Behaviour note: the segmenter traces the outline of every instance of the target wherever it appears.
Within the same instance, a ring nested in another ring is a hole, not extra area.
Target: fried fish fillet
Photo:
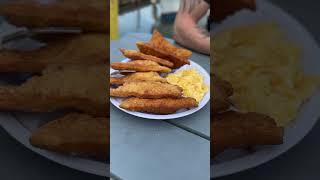
[[[153,61],[161,65],[166,66],[170,68],[174,67],[173,66],[173,63],[167,60],[159,58],[155,56],[145,54],[135,50],[129,50],[121,48],[120,50],[124,56],[132,60],[148,60]]]
[[[248,9],[255,10],[256,8],[256,1],[254,0],[215,0],[213,3],[213,9],[212,13],[213,13],[212,17],[214,21],[219,22],[223,20],[228,16],[233,14],[238,11],[242,9]]]
[[[100,66],[77,66],[55,67],[51,67],[45,70],[41,76],[34,76],[26,82],[19,86],[0,86],[0,110],[8,110],[32,112],[52,112],[52,111],[69,109],[87,113],[94,116],[99,116],[106,117],[109,104],[107,101],[107,84],[106,67],[98,65]]]
[[[166,59],[170,61],[174,64],[174,68],[178,68],[184,65],[189,64],[190,64],[189,60],[181,58],[170,52],[157,48],[151,44],[150,43],[140,42],[136,42],[136,44],[139,50],[143,53],[149,55],[155,56],[159,58]]]
[[[110,145],[109,136],[109,118],[101,117],[102,118],[97,118],[84,114],[71,113],[66,115],[63,117],[50,122],[41,127],[33,133],[30,139],[30,143],[34,146],[39,148],[68,154],[93,157],[103,160],[109,159],[109,143]]]
[[[127,82],[138,81],[148,81],[163,82],[163,83],[167,82],[165,78],[161,77],[157,72],[137,72],[121,77],[110,77],[110,84],[113,85],[121,85]]]
[[[178,86],[172,85],[167,83],[155,82],[147,82],[139,81],[141,82],[136,81],[138,82],[128,82],[124,83],[124,85],[114,89],[110,89],[110,96],[119,97],[131,97],[148,98],[152,99],[163,98],[178,98],[182,96],[182,90],[183,89]]]
[[[36,50],[30,51],[22,51],[4,50],[0,51],[0,72],[40,72],[44,69],[49,65],[57,64],[61,65],[76,64],[90,65],[97,64],[107,64],[109,58],[108,53],[107,46],[108,36],[100,34],[86,34],[88,35],[74,36],[66,38],[62,38],[57,40],[48,42],[47,46]]]
[[[188,50],[183,48],[179,48],[175,46],[168,41],[156,30],[153,33],[152,37],[150,41],[150,44],[156,48],[161,49],[161,50],[169,52],[182,59],[188,60],[192,54],[192,52]]]
[[[128,99],[123,101],[120,105],[120,107],[131,111],[135,111],[151,113],[158,114],[171,114],[181,109],[186,109],[193,108],[198,106],[198,104],[195,99],[191,98],[173,98],[153,99],[146,99],[134,98],[130,98]]]
[[[109,23],[108,25],[109,14],[107,10],[108,8],[108,1],[100,0],[77,1],[73,0],[62,0],[50,3],[42,3],[38,1],[34,0],[19,0],[15,1],[10,1],[6,3],[1,3],[0,8],[0,14],[5,17],[11,23],[17,26],[24,26],[36,28],[47,27],[80,27],[83,31],[88,32],[92,32],[109,33]]]
[[[116,70],[131,70],[139,72],[151,72],[149,71],[156,72],[160,72],[167,73],[171,72],[171,69],[167,67],[159,65],[158,63],[148,60],[134,60],[136,61],[122,62],[115,62],[111,63],[111,67]]]
[[[211,78],[213,86],[212,90],[213,92],[212,104],[211,108],[213,113],[218,113],[224,111],[225,111],[229,108],[230,104],[228,100],[229,97],[233,94],[233,90],[231,84],[227,82],[222,80],[214,75]]]
[[[275,145],[282,144],[283,142],[284,131],[282,127],[278,127],[274,119],[264,115],[255,113],[245,113],[231,112],[227,112],[217,115],[213,115],[213,118],[211,122],[211,149],[213,157],[219,153],[227,149],[232,148],[239,148],[255,146],[260,145]]]

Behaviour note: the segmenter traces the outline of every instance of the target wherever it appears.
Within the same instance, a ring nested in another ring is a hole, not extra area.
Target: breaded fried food
[[[173,66],[173,63],[167,60],[161,58],[155,57],[157,56],[148,55],[138,51],[134,50],[130,50],[121,48],[120,50],[124,56],[132,60],[148,60],[153,61],[161,65],[166,66],[170,68],[174,67]]]
[[[154,72],[158,72],[167,73],[171,72],[171,69],[167,67],[159,65],[158,63],[152,61],[146,60],[134,60],[136,61],[122,62],[115,62],[111,63],[111,67],[116,70],[130,70],[140,72],[150,72],[150,71]]]
[[[194,98],[173,98],[153,99],[146,99],[134,98],[130,98],[128,99],[123,101],[120,105],[120,107],[131,111],[136,111],[149,113],[160,114],[171,114],[181,109],[186,109],[193,108],[198,106],[198,104]]]
[[[66,38],[57,38],[57,40],[49,41],[46,46],[36,50],[28,51],[24,51],[2,50],[0,53],[0,72],[40,72],[48,66],[56,64],[63,65],[70,65],[74,64],[77,65],[81,64],[86,65],[103,64],[107,64],[109,57],[107,47],[108,36],[101,34],[88,34],[84,35],[79,35]]]
[[[109,25],[107,19],[109,19],[108,6],[108,1],[100,0],[77,1],[73,0],[58,0],[57,2],[47,3],[42,3],[36,0],[18,0],[16,1],[10,1],[6,3],[1,3],[0,8],[0,14],[6,18],[9,22],[17,26],[23,26],[35,28],[48,27],[77,27],[81,28],[84,32],[90,32],[109,33]]]
[[[41,76],[35,76],[28,80],[20,86],[0,86],[0,110],[6,110],[32,112],[50,112],[58,110],[73,110],[86,113],[95,116],[99,116],[106,117],[109,106],[107,102],[107,84],[106,67],[100,65],[96,66],[75,66],[55,67],[51,67],[45,70]]]
[[[71,155],[78,155],[88,157],[94,157],[103,160],[109,159],[109,147],[110,143],[109,138],[109,118],[103,117],[97,118],[84,114],[71,113],[66,115],[63,117],[50,122],[41,127],[33,133],[30,139],[30,143],[34,146],[39,148],[57,152],[64,153]]]
[[[124,85],[114,89],[110,89],[110,96],[117,97],[129,97],[148,98],[152,99],[165,98],[178,98],[182,96],[182,90],[183,89],[178,86],[172,85],[167,83],[155,82],[145,82],[139,81],[141,82],[136,81],[138,82],[128,82],[124,83]]]
[[[175,55],[174,54],[164,50],[162,50],[153,46],[152,44],[143,42],[136,42],[136,44],[139,50],[143,53],[149,55],[155,56],[159,58],[166,59],[170,61],[174,64],[174,68],[178,68],[186,64],[190,64],[189,60],[185,59],[182,58]]]
[[[113,85],[121,85],[127,82],[138,81],[148,81],[161,82],[165,83],[167,82],[165,78],[161,77],[157,72],[137,72],[121,77],[110,77],[110,84]]]
[[[152,37],[150,41],[150,44],[156,48],[161,49],[161,50],[169,52],[182,59],[188,60],[191,57],[192,53],[192,52],[188,50],[183,48],[179,48],[175,46],[168,41],[156,30],[154,30]]]
[[[211,150],[213,157],[219,153],[227,149],[232,148],[239,148],[255,146],[260,145],[277,145],[283,143],[284,130],[282,127],[278,127],[275,120],[265,115],[254,113],[245,113],[231,112],[227,112],[218,115],[214,115],[211,121]]]
[[[212,103],[213,103],[211,107],[213,114],[225,111],[228,109],[229,109],[230,104],[228,100],[229,97],[233,94],[233,90],[231,84],[221,79],[214,75],[213,75],[211,79],[213,86],[212,91],[213,91],[212,95],[213,93]]]
[[[255,10],[256,8],[256,1],[254,0],[215,0],[212,7],[213,7],[213,11],[210,13],[213,13],[212,17],[214,21],[219,22],[223,20],[228,16],[232,15],[236,12],[242,9],[246,9]]]

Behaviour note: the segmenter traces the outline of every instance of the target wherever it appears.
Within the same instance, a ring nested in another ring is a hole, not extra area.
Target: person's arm
[[[200,19],[206,14],[210,7],[204,0],[181,0],[180,8],[177,14],[174,26],[174,34],[175,32],[174,38],[177,42],[186,47],[205,54],[210,54],[210,36],[206,30],[199,28],[197,24]]]

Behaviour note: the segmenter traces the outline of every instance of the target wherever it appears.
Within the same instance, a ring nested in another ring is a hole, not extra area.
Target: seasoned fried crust
[[[103,160],[109,159],[109,118],[95,118],[89,115],[72,113],[66,115],[63,117],[50,122],[41,127],[33,133],[30,139],[30,143],[34,146],[39,148],[68,154],[94,157]]]
[[[120,107],[128,110],[135,111],[151,113],[158,114],[170,114],[174,113],[180,109],[184,109],[193,108],[198,106],[198,104],[195,99],[191,98],[179,98],[177,99],[173,98],[153,99],[128,98],[130,99],[128,99],[123,101],[120,105]]]

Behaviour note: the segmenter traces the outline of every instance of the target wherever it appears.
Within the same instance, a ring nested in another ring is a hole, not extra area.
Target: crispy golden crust
[[[49,65],[58,64],[62,65],[81,64],[85,65],[102,64],[107,64],[109,58],[107,52],[106,48],[108,48],[106,44],[108,37],[104,35],[98,34],[91,34],[87,35],[75,36],[68,38],[63,38],[53,41],[49,41],[47,46],[36,50],[30,51],[7,51],[3,50],[0,54],[0,72],[40,72],[44,69]]]
[[[139,72],[149,72],[151,71],[156,72],[160,72],[167,73],[171,72],[171,69],[167,67],[163,66],[161,66],[157,63],[152,61],[146,60],[134,60],[136,61],[122,62],[115,62],[111,63],[111,67],[116,70],[131,70]]]
[[[121,85],[127,82],[138,81],[146,81],[163,82],[163,83],[167,82],[165,78],[161,77],[157,72],[136,72],[138,73],[134,73],[121,77],[110,77],[110,84],[113,85]]]
[[[87,32],[92,32],[109,33],[109,27],[107,19],[109,19],[109,14],[107,10],[108,5],[107,1],[92,0],[85,3],[84,2],[80,3],[76,1],[59,1],[55,3],[45,4],[47,3],[40,3],[36,1],[32,0],[20,0],[12,2],[4,3],[0,6],[0,14],[6,17],[10,23],[18,26],[37,27],[79,27]]]
[[[107,79],[106,76],[105,67],[101,66],[85,67],[87,66],[70,66],[62,68],[50,68],[45,71],[42,76],[34,76],[25,83],[20,86],[2,86],[0,89],[0,110],[11,110],[31,112],[51,112],[57,110],[61,110],[70,109],[90,114],[96,116],[106,117],[109,105],[106,94],[107,90],[106,83]]]
[[[214,114],[217,113],[225,111],[228,109],[229,109],[230,104],[228,100],[229,97],[233,94],[233,90],[231,84],[227,82],[220,79],[214,75],[211,78],[213,86],[212,90],[213,92],[213,97],[211,101],[212,103],[211,110]]]
[[[256,4],[255,0],[215,0],[213,5],[213,9],[212,13],[213,13],[212,17],[214,21],[219,22],[223,20],[228,16],[229,16],[242,9],[248,9],[255,10],[256,8]]]
[[[130,97],[149,98],[155,99],[162,98],[178,98],[182,96],[182,90],[180,87],[166,83],[156,82],[128,82],[121,86],[115,89],[110,89],[110,96],[119,97]]]
[[[170,68],[174,67],[173,66],[173,63],[167,60],[159,58],[155,56],[144,54],[138,51],[134,50],[129,50],[121,48],[120,50],[124,56],[132,60],[148,60],[153,61],[161,65],[166,66]]]
[[[198,105],[195,99],[191,98],[182,98],[174,99],[170,98],[156,99],[146,99],[134,98],[130,98],[128,99],[123,101],[120,105],[120,107],[128,110],[135,111],[151,113],[158,114],[171,114],[181,109],[198,107]]]
[[[30,139],[30,143],[34,146],[39,148],[68,154],[94,157],[100,159],[105,160],[109,159],[109,143],[110,145],[109,136],[109,118],[96,118],[83,114],[78,114],[72,113],[65,116],[56,120],[52,121],[41,127],[33,133]]]
[[[152,37],[150,41],[150,44],[156,48],[161,49],[161,50],[169,52],[182,59],[188,60],[191,57],[192,53],[192,52],[188,50],[183,48],[179,48],[175,46],[168,41],[156,30],[153,33]]]
[[[260,145],[277,145],[283,143],[283,134],[284,132],[282,127],[278,127],[274,119],[264,115],[255,113],[244,113],[244,114],[236,112],[227,112],[217,115],[213,115],[211,122],[211,149],[213,157],[219,153],[227,149],[232,148],[239,148],[255,146]]]
[[[155,47],[149,43],[140,42],[136,42],[136,44],[139,50],[143,53],[149,55],[155,56],[160,58],[169,60],[170,61],[174,64],[174,68],[178,68],[186,64],[190,64],[189,60],[185,59],[182,59],[182,58],[175,55],[171,53],[160,49]]]

